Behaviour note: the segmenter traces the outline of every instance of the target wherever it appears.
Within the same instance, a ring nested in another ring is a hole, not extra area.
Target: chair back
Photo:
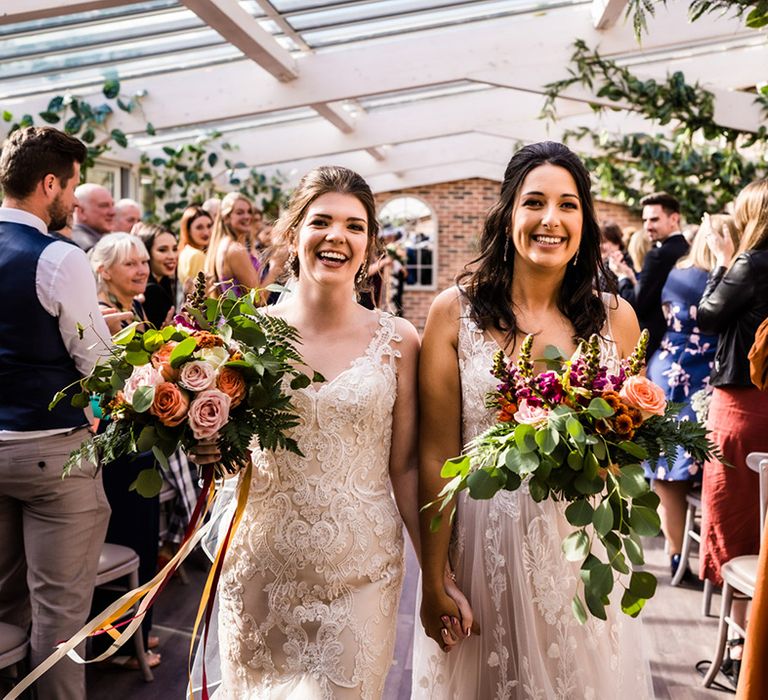
[[[753,452],[747,455],[747,464],[749,468],[758,473],[759,479],[760,507],[760,523],[761,539],[764,534],[766,515],[766,510],[768,510],[768,452]]]

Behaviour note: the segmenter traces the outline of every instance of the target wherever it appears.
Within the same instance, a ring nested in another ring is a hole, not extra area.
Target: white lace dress
[[[253,475],[247,508],[226,559],[219,588],[219,636],[222,682],[217,699],[245,700],[291,698],[298,700],[380,698],[393,654],[398,605],[404,570],[401,518],[394,502],[389,475],[389,458],[396,385],[397,337],[393,317],[381,314],[377,331],[364,355],[332,381],[292,393],[294,405],[302,422],[291,432],[304,454],[255,452]]]
[[[549,500],[535,503],[524,488],[516,492],[501,491],[491,500],[472,500],[465,492],[460,495],[451,554],[458,585],[467,596],[482,631],[459,644],[459,648],[445,655],[417,623],[414,643],[412,697],[418,699],[477,700],[640,700],[651,697],[649,666],[641,648],[639,622],[626,617],[614,599],[605,622],[592,618],[583,627],[575,620],[570,606],[579,576],[578,566],[565,561],[560,548],[563,536],[572,530],[563,516],[564,507]],[[485,407],[485,395],[496,387],[490,371],[497,344],[486,338],[469,318],[465,303],[459,331],[459,362],[462,397],[462,437],[464,444],[492,425],[495,413]],[[614,343],[606,343],[602,361],[617,360]]]

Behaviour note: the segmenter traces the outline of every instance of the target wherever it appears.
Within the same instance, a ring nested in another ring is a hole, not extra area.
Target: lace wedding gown
[[[536,504],[524,487],[516,492],[501,491],[491,500],[472,500],[465,491],[460,495],[451,552],[457,583],[469,600],[482,632],[461,642],[456,649],[446,654],[427,636],[417,621],[414,641],[412,695],[413,699],[456,700],[640,700],[651,697],[649,666],[641,649],[639,622],[626,617],[613,599],[606,622],[591,618],[583,627],[575,619],[570,605],[579,579],[579,565],[566,562],[560,550],[561,541],[572,529],[563,516],[564,506],[548,500]],[[491,372],[493,355],[499,347],[485,336],[470,318],[467,304],[463,299],[458,343],[462,398],[462,438],[465,444],[493,424],[495,412],[485,407],[485,395],[496,387]],[[604,343],[602,362],[618,362],[614,343]]]
[[[254,468],[247,508],[227,555],[219,588],[219,638],[222,684],[215,698],[238,700],[293,698],[297,700],[380,698],[392,658],[404,563],[401,519],[393,499],[388,471],[393,407],[396,395],[396,335],[393,317],[383,314],[367,351],[331,382],[293,392],[292,401],[301,421],[292,433],[305,457],[283,451],[254,453]]]

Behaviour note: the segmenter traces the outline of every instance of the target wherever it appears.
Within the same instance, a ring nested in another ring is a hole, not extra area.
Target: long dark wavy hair
[[[480,241],[480,255],[467,265],[456,281],[462,286],[470,307],[471,316],[481,329],[494,328],[504,333],[509,341],[513,341],[519,329],[511,298],[515,251],[514,245],[509,243],[506,262],[505,253],[513,211],[522,183],[532,170],[544,164],[552,164],[566,169],[574,178],[581,203],[583,222],[581,241],[575,264],[568,263],[557,301],[558,308],[574,327],[576,339],[587,338],[592,334],[601,332],[607,317],[603,302],[598,292],[598,279],[606,277],[600,250],[600,233],[590,189],[590,177],[584,165],[574,153],[561,143],[546,141],[525,146],[515,153],[506,168],[499,198],[486,217]]]

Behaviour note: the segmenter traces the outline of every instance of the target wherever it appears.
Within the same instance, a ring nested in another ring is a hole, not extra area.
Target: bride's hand
[[[460,631],[463,638],[470,637],[470,631],[475,634],[479,635],[481,630],[479,625],[474,619],[473,613],[469,602],[461,590],[459,589],[451,572],[447,572],[444,583],[445,591],[454,601],[459,609],[460,617]]]
[[[465,636],[461,628],[460,611],[454,600],[446,592],[444,588],[439,591],[430,592],[424,591],[421,609],[421,621],[426,634],[437,643],[444,652],[450,652]]]
[[[218,447],[216,438],[200,439],[193,448],[189,450],[187,456],[192,462],[198,465],[202,465],[215,464],[221,460],[221,453]]]

